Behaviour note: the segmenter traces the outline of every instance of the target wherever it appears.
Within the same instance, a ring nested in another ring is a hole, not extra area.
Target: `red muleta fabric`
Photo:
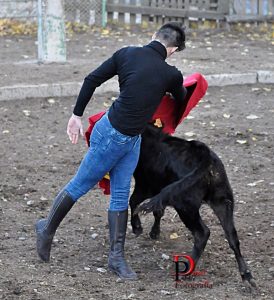
[[[205,78],[199,73],[195,73],[185,78],[183,85],[186,87],[187,91],[186,99],[187,103],[185,110],[181,113],[182,115],[178,117],[178,107],[176,107],[174,99],[167,95],[162,98],[161,102],[153,116],[152,121],[159,119],[164,126],[163,131],[169,134],[173,134],[176,128],[185,118],[189,113],[197,104],[202,98],[205,94],[208,88],[208,84]],[[89,147],[89,141],[91,133],[95,124],[105,113],[104,111],[89,117],[89,126],[85,134],[86,141]],[[110,180],[104,177],[99,183],[99,187],[103,189],[104,194],[109,195],[110,193]],[[175,123],[174,119],[180,120]]]

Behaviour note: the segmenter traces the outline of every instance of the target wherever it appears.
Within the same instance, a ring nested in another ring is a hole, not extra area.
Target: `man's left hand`
[[[78,142],[79,132],[83,137],[83,128],[82,124],[81,117],[77,116],[73,114],[69,120],[67,127],[67,134],[68,134],[70,139],[73,144],[75,144]]]

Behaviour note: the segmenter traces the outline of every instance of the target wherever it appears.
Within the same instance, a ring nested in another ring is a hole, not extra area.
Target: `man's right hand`
[[[82,124],[81,117],[77,116],[73,114],[69,120],[67,127],[67,133],[69,136],[70,141],[74,144],[75,144],[78,142],[79,132],[83,137],[83,128]]]

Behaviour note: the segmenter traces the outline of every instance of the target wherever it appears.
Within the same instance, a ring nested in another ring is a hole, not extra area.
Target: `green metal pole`
[[[105,28],[106,26],[106,0],[102,0],[102,27]]]
[[[44,58],[44,50],[43,27],[43,13],[42,0],[38,0],[37,6],[38,16],[37,18],[38,22],[38,59],[39,62],[43,62]]]

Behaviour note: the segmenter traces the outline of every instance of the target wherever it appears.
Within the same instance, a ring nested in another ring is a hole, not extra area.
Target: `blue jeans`
[[[76,174],[64,188],[71,196],[74,201],[76,201],[85,194],[99,182],[108,171],[110,174],[110,184],[111,196],[109,210],[116,211],[121,211],[127,209],[130,189],[131,178],[138,162],[140,150],[141,136],[128,136],[121,133],[112,127],[106,113],[94,126],[90,139],[90,147],[81,163],[79,168]]]

